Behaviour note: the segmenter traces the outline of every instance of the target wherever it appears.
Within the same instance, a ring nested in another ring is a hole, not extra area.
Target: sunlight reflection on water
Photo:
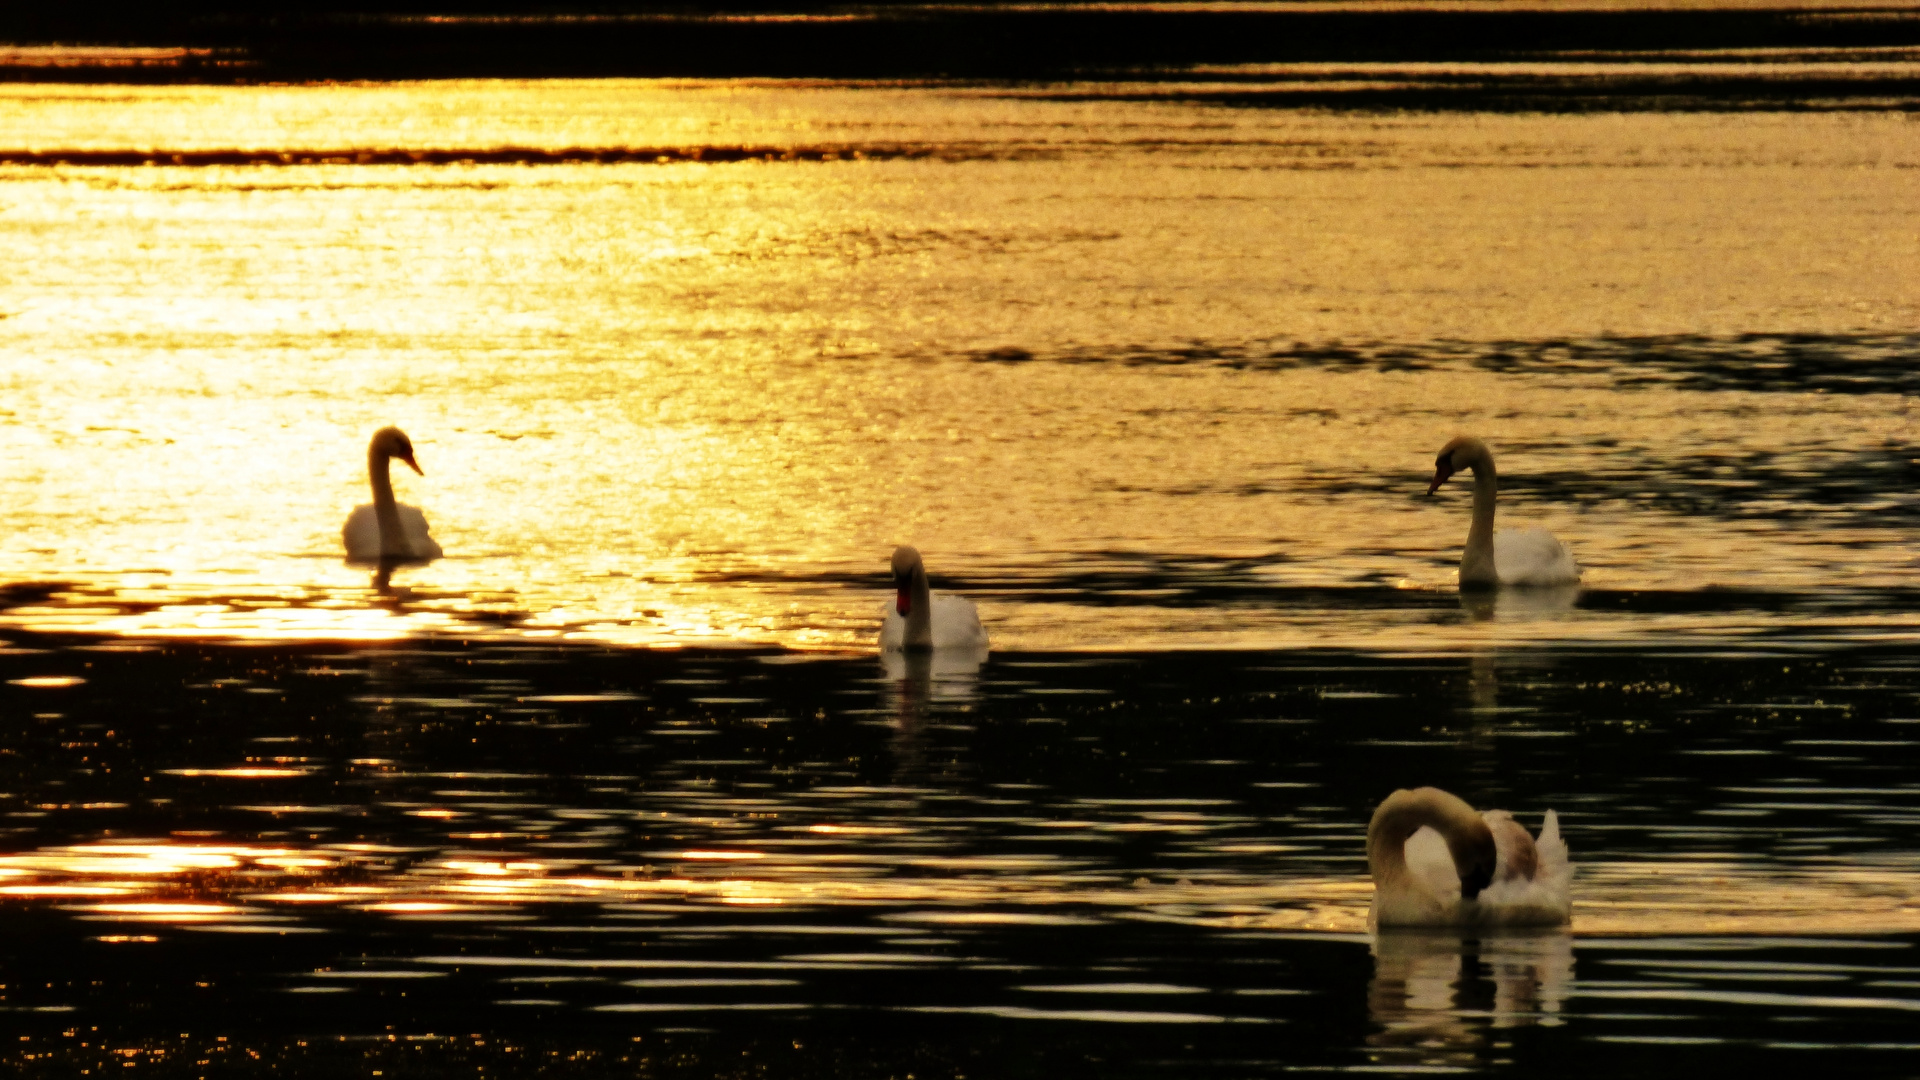
[[[1816,595],[1846,591],[1863,634],[1911,636],[1910,608],[1877,597],[1910,577],[1905,334],[1920,318],[1909,260],[1858,258],[1913,234],[1913,145],[1900,118],[1868,115],[1352,116],[1105,100],[1043,100],[976,89],[675,83],[439,83],[356,87],[133,87],[110,103],[66,87],[26,88],[0,107],[0,142],[50,146],[449,146],[968,141],[970,160],[634,165],[0,167],[18,258],[0,326],[10,411],[0,418],[0,488],[12,510],[0,576],[66,584],[5,613],[14,624],[121,634],[389,640],[415,634],[565,636],[639,644],[742,639],[804,648],[865,646],[893,543],[918,542],[937,581],[980,598],[995,642],[1020,647],[1290,646],[1311,641],[1425,650],[1469,640],[1737,636],[1780,617],[1621,613],[1494,610],[1491,627],[1382,604],[1353,589],[1447,588],[1466,519],[1464,498],[1417,498],[1434,448],[1459,429],[1483,432],[1502,454],[1503,516],[1548,526],[1571,543],[1593,587],[1622,590],[1744,589]],[[371,429],[394,421],[411,431],[427,475],[403,477],[401,499],[424,505],[450,557],[400,574],[389,597],[339,561],[338,521],[366,495],[360,452]]]

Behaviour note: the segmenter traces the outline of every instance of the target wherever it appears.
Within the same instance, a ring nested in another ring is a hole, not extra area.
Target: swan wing
[[[905,626],[905,619],[899,615],[894,602],[890,599],[882,608],[883,619],[879,637],[879,646],[882,651],[900,651],[904,648]]]
[[[442,548],[429,534],[429,527],[423,511],[418,507],[402,504],[397,506],[402,533],[406,538],[409,549],[415,558],[433,559],[440,558],[443,554]]]
[[[1493,879],[1494,883],[1515,879],[1531,881],[1538,870],[1539,856],[1534,839],[1506,810],[1491,810],[1481,814],[1493,836],[1496,849],[1496,863]]]
[[[378,559],[380,546],[379,529],[373,506],[367,503],[353,508],[342,529],[343,539],[349,559]]]
[[[382,556],[379,524],[375,509],[370,503],[354,507],[342,529],[342,536],[350,560],[377,560]],[[403,504],[397,506],[401,530],[412,559],[434,559],[442,557],[443,549],[430,535],[425,514],[417,507]]]
[[[1500,864],[1493,883],[1477,899],[1474,922],[1491,926],[1549,926],[1568,922],[1571,908],[1570,889],[1572,872],[1567,849],[1558,831],[1557,816],[1550,810],[1538,838],[1533,838],[1504,811],[1491,811],[1484,815],[1494,829]],[[1517,864],[1530,860],[1529,872],[1521,873]],[[1504,821],[1504,826],[1494,824],[1496,816]]]
[[[1581,577],[1581,570],[1564,544],[1544,529],[1530,528],[1514,530],[1501,530],[1494,535],[1494,560],[1500,584],[1516,586],[1551,586],[1577,583]]]
[[[988,640],[979,618],[975,604],[964,598],[947,594],[934,594],[931,598],[931,626],[934,648],[939,649],[966,649],[987,648]]]

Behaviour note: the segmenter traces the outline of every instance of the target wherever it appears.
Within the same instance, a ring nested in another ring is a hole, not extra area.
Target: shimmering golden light
[[[183,768],[162,770],[165,774],[200,777],[253,778],[280,778],[310,775],[315,770],[311,769],[272,767],[235,767],[233,768]]]
[[[1081,875],[1049,860],[958,860],[889,855],[858,859],[797,853],[721,852],[730,859],[753,854],[757,876],[641,878],[531,860],[444,860],[355,885],[303,884],[348,853],[378,845],[327,845],[311,848],[121,844],[58,848],[0,858],[0,897],[41,898],[128,897],[72,909],[92,917],[167,920],[260,920],[237,902],[289,906],[339,906],[398,917],[509,918],[524,904],[692,903],[731,906],[908,907],[885,916],[888,923],[1076,925],[1113,917],[1187,923],[1237,931],[1363,934],[1373,886],[1365,877],[1267,878],[1193,882],[1119,882]],[[1795,869],[1727,863],[1580,863],[1573,930],[1577,935],[1920,933],[1920,869]],[[201,872],[195,888],[221,890],[223,877],[235,903],[178,901],[167,896],[168,881],[187,869]],[[940,869],[940,877],[901,872],[916,868]],[[275,889],[257,889],[262,877],[277,878]]]
[[[895,835],[908,833],[912,830],[900,827],[831,825],[827,824],[817,824],[807,827],[806,831],[815,833],[852,836],[865,835]]]
[[[1901,114],[1349,115],[979,90],[606,80],[575,83],[444,82],[357,87],[131,87],[107,100],[60,86],[26,87],[0,105],[0,144],[29,147],[305,150],[378,146],[942,145],[969,131],[984,161],[427,167],[330,165],[98,170],[11,168],[4,177],[17,246],[0,344],[21,359],[13,406],[25,426],[0,488],[18,543],[0,550],[0,579],[69,582],[46,602],[7,610],[11,624],[159,638],[218,635],[369,640],[452,633],[670,644],[706,639],[870,648],[892,543],[917,541],[937,578],[999,586],[984,609],[997,644],[1042,648],[1354,644],[1426,651],[1553,636],[1603,642],[1650,634],[1735,640],[1761,615],[1494,610],[1484,623],[1393,610],[1160,604],[1155,560],[1237,560],[1262,584],[1313,588],[1447,582],[1444,553],[1464,534],[1462,499],[1411,500],[1437,439],[1469,426],[1510,447],[1502,475],[1582,475],[1637,446],[1660,462],[1771,458],[1805,469],[1903,443],[1907,423],[1899,395],[1768,393],[1776,408],[1675,384],[1618,392],[1608,371],[1540,377],[1490,370],[1462,355],[1423,372],[1381,362],[1260,366],[1277,349],[1374,343],[1411,352],[1672,334],[1874,335],[1920,325],[1911,261],[1858,258],[1914,231],[1916,143]],[[1642,501],[1640,485],[1577,505],[1517,495],[1507,513],[1566,537],[1599,584],[1633,589],[1903,587],[1911,570],[1892,523],[1810,528],[1777,516],[1708,521]],[[339,523],[366,496],[366,435],[387,422],[408,428],[427,474],[398,479],[453,557],[399,573],[385,594],[340,560]],[[1442,68],[1329,66],[1222,70],[1221,79],[1421,79]],[[1810,618],[1797,632],[1917,634],[1920,612],[1887,610],[1877,624]],[[1082,570],[1106,596],[1030,598],[1029,586]],[[1497,65],[1502,72],[1608,73],[1599,56],[1590,65]],[[1122,99],[1182,88],[1104,86]],[[75,280],[118,282],[112,295],[71,288]]]

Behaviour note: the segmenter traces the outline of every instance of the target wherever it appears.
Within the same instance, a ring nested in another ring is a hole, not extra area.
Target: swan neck
[[[906,621],[904,643],[906,648],[932,648],[930,584],[923,566],[916,566],[913,571],[909,590],[910,596],[910,612]]]
[[[375,450],[369,450],[369,478],[372,491],[375,516],[380,535],[380,555],[407,557],[410,553],[400,526],[398,511],[390,476],[390,456]]]
[[[1473,504],[1471,524],[1460,567],[1460,585],[1465,586],[1489,586],[1498,584],[1493,545],[1495,506],[1498,485],[1496,469],[1489,453],[1474,461],[1470,467],[1473,474]]]
[[[1408,874],[1404,846],[1421,827],[1431,827],[1445,839],[1458,860],[1457,844],[1487,830],[1484,821],[1462,799],[1435,788],[1421,788],[1413,790],[1397,790],[1377,808],[1369,824],[1367,836],[1367,852],[1369,869],[1378,889],[1384,890]]]

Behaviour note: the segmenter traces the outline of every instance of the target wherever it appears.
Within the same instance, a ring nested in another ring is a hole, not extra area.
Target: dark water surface
[[[333,1069],[720,1075],[1038,1075],[1066,1068],[1129,1076],[1228,1076],[1384,1067],[1514,1068],[1588,1074],[1802,1060],[1889,1072],[1913,1068],[1920,979],[1919,783],[1911,776],[1920,669],[1904,649],[1588,652],[1535,649],[1410,659],[1338,651],[997,655],[978,671],[887,668],[874,658],[755,649],[658,651],[515,643],[253,646],[20,636],[0,658],[7,855],[0,864],[10,930],[0,964],[15,1066],[82,1068],[122,1061],[194,1074],[206,1063],[321,1074]],[[1364,820],[1385,791],[1432,782],[1527,821],[1557,808],[1579,869],[1572,935],[1365,935]]]

